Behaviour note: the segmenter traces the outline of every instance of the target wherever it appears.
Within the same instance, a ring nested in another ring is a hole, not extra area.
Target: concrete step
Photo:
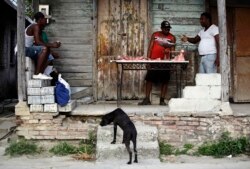
[[[107,159],[128,159],[128,153],[126,149],[125,144],[122,144],[122,140],[123,132],[118,126],[117,133],[116,144],[110,144],[113,139],[113,125],[103,127],[99,126],[97,132],[97,142],[96,151],[97,151],[96,155],[98,160],[101,161]],[[154,127],[140,123],[136,123],[135,125],[137,130],[137,148],[138,158],[145,159],[157,159],[159,156],[159,152],[158,135],[158,131],[156,127]],[[130,142],[130,147],[132,151],[133,149],[133,144],[134,143]]]
[[[97,151],[96,156],[98,160],[98,161],[102,161],[106,159],[128,159],[129,156],[128,153],[124,144],[114,144],[97,142],[97,146],[96,147]],[[138,159],[155,159],[159,157],[159,148],[158,141],[150,142],[143,142],[137,141],[137,149]],[[133,153],[133,145],[131,141],[130,147]],[[133,160],[134,158],[134,152],[133,154]]]
[[[157,141],[158,133],[158,131],[156,127],[143,125],[137,125],[135,124],[137,131],[137,142],[152,142]],[[108,125],[110,126],[105,126],[103,127],[99,126],[98,129],[97,135],[98,141],[102,142],[103,143],[111,143],[112,139],[113,141],[113,136],[114,132],[113,129],[113,125]],[[121,127],[117,127],[117,134],[116,139],[117,143],[122,143],[123,131],[119,128]]]
[[[198,73],[200,74],[196,74],[195,83],[196,81],[196,86],[221,86],[221,74],[217,73],[205,74]]]
[[[220,99],[221,95],[221,86],[186,86],[183,91],[183,98],[190,99]]]
[[[208,113],[208,112],[212,113],[219,112],[219,111],[221,107],[221,101],[212,99],[195,99],[177,98],[171,98],[169,102],[169,112],[173,113],[182,113],[180,112],[187,113],[194,113],[201,112]]]

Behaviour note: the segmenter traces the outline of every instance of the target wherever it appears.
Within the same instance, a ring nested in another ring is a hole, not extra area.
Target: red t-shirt
[[[153,59],[157,59],[159,58],[164,59],[164,51],[165,49],[166,57],[165,59],[169,59],[170,55],[169,53],[171,49],[172,48],[165,48],[161,45],[158,43],[160,42],[155,39],[162,38],[160,39],[165,39],[172,43],[175,43],[175,37],[170,33],[167,35],[165,35],[161,32],[155,32],[154,34],[153,32],[152,38],[154,39],[151,51],[150,58]]]

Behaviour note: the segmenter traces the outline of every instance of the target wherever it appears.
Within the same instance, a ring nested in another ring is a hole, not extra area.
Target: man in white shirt
[[[201,14],[200,19],[200,23],[203,28],[194,38],[188,37],[185,35],[180,39],[184,42],[189,42],[194,44],[199,42],[198,50],[201,57],[200,65],[199,68],[199,72],[202,73],[215,73],[217,72],[217,68],[219,65],[219,31],[217,26],[213,24],[212,23],[210,14],[206,12],[205,12]]]

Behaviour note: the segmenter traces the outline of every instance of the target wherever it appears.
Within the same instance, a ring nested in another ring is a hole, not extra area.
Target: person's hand
[[[187,42],[188,41],[188,37],[186,35],[182,35],[181,40],[183,42]]]
[[[215,62],[215,64],[218,68],[220,65],[220,60],[218,56],[217,55]]]
[[[58,40],[57,42],[53,42],[53,46],[54,48],[58,48],[62,45],[61,44]]]

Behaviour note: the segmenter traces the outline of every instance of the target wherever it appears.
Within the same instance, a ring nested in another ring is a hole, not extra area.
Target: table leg
[[[118,62],[116,65],[117,65],[117,107],[120,107],[120,102],[121,96],[120,98],[120,93],[121,89],[120,91],[121,85],[121,78],[119,68]]]

